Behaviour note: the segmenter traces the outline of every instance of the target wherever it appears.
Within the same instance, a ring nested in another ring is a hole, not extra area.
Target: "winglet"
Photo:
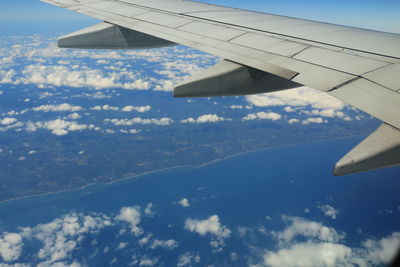
[[[336,165],[334,171],[334,175],[343,175],[366,171],[386,167],[400,165],[400,130],[385,123],[383,123],[377,130],[365,139],[341,159]]]

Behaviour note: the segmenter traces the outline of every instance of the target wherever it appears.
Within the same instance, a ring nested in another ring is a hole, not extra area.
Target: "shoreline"
[[[106,186],[132,179],[136,179],[148,175],[160,172],[172,170],[180,168],[190,168],[197,169],[202,168],[215,163],[244,155],[253,153],[261,151],[265,151],[300,145],[315,144],[333,141],[347,139],[363,136],[367,136],[369,134],[361,134],[359,135],[355,135],[335,138],[323,140],[306,142],[294,143],[284,145],[267,147],[244,152],[235,154],[221,158],[216,159],[203,163],[199,165],[184,165],[169,167],[161,169],[153,170],[132,176],[117,179],[110,182],[95,182],[81,186],[82,187],[65,189],[58,191],[54,191],[43,193],[31,195],[23,196],[5,200],[0,200],[0,205],[9,202],[38,197],[66,192],[79,191],[83,190],[91,186],[100,185]]]

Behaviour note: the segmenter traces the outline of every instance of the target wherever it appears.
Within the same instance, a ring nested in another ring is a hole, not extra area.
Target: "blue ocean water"
[[[0,203],[0,232],[17,232],[23,227],[33,227],[39,224],[47,223],[66,214],[105,214],[111,217],[117,215],[122,207],[136,206],[142,209],[152,202],[152,216],[142,216],[140,226],[145,232],[164,240],[173,239],[179,242],[179,246],[173,250],[149,249],[137,244],[139,237],[129,234],[118,234],[117,226],[110,227],[95,235],[88,236],[70,255],[69,260],[75,259],[91,266],[108,266],[113,260],[120,266],[124,266],[131,262],[133,255],[148,255],[157,259],[157,266],[175,266],[178,256],[189,251],[201,257],[201,265],[212,264],[232,266],[246,266],[254,253],[254,248],[271,249],[276,248],[276,242],[267,232],[283,230],[282,216],[300,217],[307,220],[321,222],[346,234],[344,241],[348,246],[359,246],[361,242],[367,238],[374,238],[378,239],[400,230],[400,197],[398,191],[400,187],[400,168],[391,168],[353,175],[338,177],[332,176],[332,167],[336,160],[363,138],[361,136],[315,143],[290,146],[258,151],[215,162],[200,168],[184,167],[157,172],[107,185],[97,184],[83,189],[50,194]],[[203,220],[212,215],[218,215],[221,224],[230,229],[231,235],[224,240],[223,250],[217,251],[210,246],[211,237],[198,235],[185,229],[185,220],[189,218]],[[36,243],[24,244],[20,262],[35,262],[34,258],[41,245]],[[324,215],[318,207],[325,204],[329,204],[339,211],[335,220]],[[184,208],[176,203],[183,198],[187,198],[191,206]],[[124,249],[116,249],[121,242],[128,243]],[[242,236],[240,229],[247,229],[250,234]],[[233,254],[240,255],[233,263],[230,259]],[[114,252],[100,253],[97,251],[108,251],[107,246]],[[255,229],[266,228],[267,234]]]

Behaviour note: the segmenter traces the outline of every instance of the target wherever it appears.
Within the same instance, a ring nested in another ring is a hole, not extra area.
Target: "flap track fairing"
[[[232,96],[256,94],[271,92],[300,87],[301,85],[290,80],[265,72],[226,60],[222,60],[220,63],[206,70],[195,74],[176,86],[174,90],[174,97],[203,97],[226,96]]]

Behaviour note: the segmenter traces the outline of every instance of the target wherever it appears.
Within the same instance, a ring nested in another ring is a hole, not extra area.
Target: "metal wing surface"
[[[101,48],[132,48],[155,47],[177,43],[207,52],[225,59],[221,64],[192,77],[176,87],[174,95],[181,96],[240,95],[281,90],[303,85],[323,91],[382,120],[384,124],[373,134],[348,154],[336,165],[335,174],[339,175],[383,167],[397,165],[400,161],[400,35],[306,20],[183,0],[41,0],[49,3],[93,17],[105,22],[61,38],[59,42],[60,47]],[[101,43],[104,35],[111,36],[114,43]],[[211,88],[209,92],[201,91],[201,88]],[[258,78],[257,71],[263,73],[262,78]],[[260,91],[260,86],[266,87]]]

